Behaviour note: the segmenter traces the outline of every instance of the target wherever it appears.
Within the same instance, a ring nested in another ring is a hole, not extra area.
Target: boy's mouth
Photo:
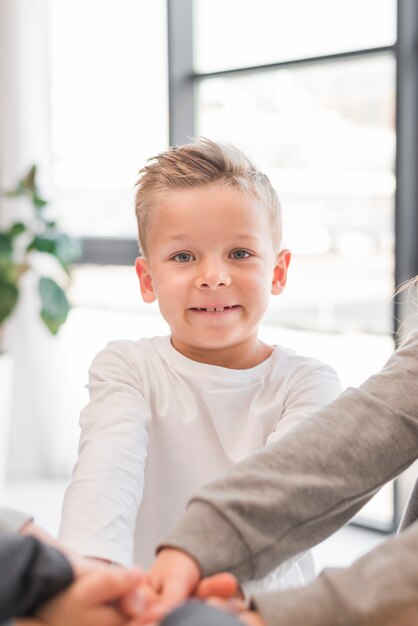
[[[191,307],[190,310],[198,312],[218,313],[239,308],[240,305],[212,305],[214,306],[204,307]]]

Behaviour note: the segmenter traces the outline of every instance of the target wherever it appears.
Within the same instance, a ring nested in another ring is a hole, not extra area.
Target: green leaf
[[[5,255],[0,253],[0,282],[5,282],[17,285],[19,277],[19,273],[21,266],[13,262],[10,256]]]
[[[27,247],[27,251],[35,250],[44,253],[50,254],[56,258],[68,275],[70,274],[70,264],[81,255],[81,248],[78,242],[62,232],[56,234],[51,234],[46,236],[36,235]]]
[[[36,190],[36,185],[35,181],[36,177],[36,165],[32,165],[27,173],[23,179],[19,180],[14,189],[5,191],[5,195],[8,197],[16,197],[24,195],[28,195],[31,196]]]
[[[70,237],[64,233],[59,233],[55,239],[56,245],[56,256],[63,264],[68,265],[81,256],[81,247],[78,241]]]
[[[11,197],[28,196],[38,214],[40,214],[41,210],[47,205],[47,201],[40,196],[36,182],[37,166],[33,164],[24,178],[19,181],[14,189],[5,191],[3,195],[7,197]]]
[[[12,238],[10,234],[8,233],[0,232],[0,254],[4,254],[9,255],[13,252]]]
[[[26,225],[22,223],[18,222],[12,225],[8,232],[11,238],[14,238],[26,231],[27,229]]]
[[[29,244],[27,248],[27,251],[35,250],[44,253],[50,254],[56,257],[56,245],[55,238],[53,237],[38,235],[37,234]]]
[[[39,291],[42,304],[41,317],[45,324],[52,334],[56,334],[61,326],[66,320],[70,309],[70,305],[64,291],[62,289],[53,279],[42,277],[39,282]]]
[[[36,191],[31,195],[32,201],[36,209],[39,210],[43,208],[43,207],[47,205],[47,201],[39,196]]]
[[[17,302],[18,296],[18,291],[17,286],[13,284],[6,281],[0,280],[0,325],[9,317],[13,310]]]
[[[36,172],[37,168],[36,165],[32,165],[24,178],[19,184],[24,187],[27,191],[34,193],[36,190]]]

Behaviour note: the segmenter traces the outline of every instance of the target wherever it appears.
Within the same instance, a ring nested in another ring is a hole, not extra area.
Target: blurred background
[[[272,301],[261,330],[262,338],[322,359],[337,368],[344,386],[355,385],[382,366],[393,348],[397,332],[415,324],[413,298],[394,297],[394,287],[418,273],[418,153],[418,53],[414,43],[418,35],[418,9],[415,0],[123,0],[0,0],[0,189],[10,189],[33,162],[37,165],[40,189],[61,229],[81,243],[81,255],[73,266],[67,293],[73,307],[57,336],[52,338],[36,314],[40,304],[28,280],[21,290],[17,307],[5,324],[5,347],[13,358],[13,375],[0,377],[1,453],[3,475],[0,479],[3,501],[39,512],[38,520],[55,532],[63,490],[76,460],[79,410],[87,402],[87,371],[93,356],[110,340],[168,333],[156,306],[142,304],[133,265],[137,249],[132,189],[146,159],[197,134],[239,146],[270,177],[280,197],[283,210],[284,245],[294,252],[286,291]],[[410,472],[396,484],[387,485],[355,519],[360,525],[389,532],[395,527],[411,481]],[[0,225],[7,225],[12,210],[4,199],[0,205]]]

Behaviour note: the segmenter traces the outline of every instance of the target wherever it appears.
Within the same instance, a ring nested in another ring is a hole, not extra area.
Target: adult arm
[[[300,423],[309,418],[324,406],[340,395],[342,390],[340,381],[335,371],[329,366],[312,359],[304,359],[291,355],[288,364],[289,374],[281,384],[286,388],[282,411],[274,430],[267,439],[266,445],[270,446],[281,439]],[[312,555],[308,552],[302,552],[279,564],[264,577],[258,580],[247,581],[242,584],[242,589],[247,597],[256,592],[272,590],[309,582],[315,577],[315,568]],[[297,366],[292,366],[292,360],[296,360]]]
[[[128,565],[132,563],[134,529],[138,509],[142,496],[144,484],[144,470],[148,441],[147,427],[151,412],[142,394],[142,381],[135,358],[136,348],[134,342],[113,342],[95,357],[89,372],[90,403],[83,409],[80,420],[81,430],[78,459],[72,481],[65,495],[59,537],[64,544],[80,554]]]
[[[350,568],[325,570],[316,581],[305,587],[278,592],[261,594],[255,594],[250,604],[251,612],[244,604],[234,599],[228,600],[216,599],[216,603],[219,608],[236,613],[236,617],[248,624],[260,626],[364,626],[404,626],[418,623],[418,570],[416,566],[416,556],[418,552],[418,525],[416,522],[409,530],[392,539],[355,562]],[[212,587],[212,591],[216,594],[216,585],[212,581],[205,593]],[[216,621],[212,620],[210,624],[216,625]],[[204,580],[200,585],[203,591]]]
[[[416,565],[418,550],[418,525],[414,524],[406,531],[364,556],[347,569],[333,570],[325,570],[315,582],[304,588],[255,596],[252,603],[268,626],[323,626],[330,624],[334,626],[351,626],[367,624],[367,626],[399,626],[418,623],[418,569]]]
[[[0,532],[0,568],[2,581],[0,587],[0,623],[12,617],[22,616],[34,613],[39,606],[70,584],[73,579],[73,572],[69,561],[62,553],[50,546],[42,543],[34,537],[28,536],[24,537],[2,532]]]
[[[64,555],[57,541],[33,523],[31,517],[23,513],[0,507],[0,570],[1,574],[0,597],[0,623],[5,625],[5,619],[20,618],[15,622],[16,626],[91,626],[121,626],[126,623],[127,617],[120,604],[125,598],[130,596],[139,583],[143,582],[144,574],[138,570],[126,570],[94,564],[71,553]]]
[[[389,360],[381,372],[370,378],[358,389],[349,389],[335,401],[286,435],[281,441],[237,465],[220,478],[201,490],[191,501],[183,519],[162,546],[176,548],[190,555],[199,567],[201,575],[209,575],[218,571],[229,570],[242,580],[262,577],[273,566],[321,541],[353,516],[383,484],[397,475],[418,457],[418,333],[413,333],[408,340]],[[158,570],[158,558],[153,577],[164,588],[163,572]]]

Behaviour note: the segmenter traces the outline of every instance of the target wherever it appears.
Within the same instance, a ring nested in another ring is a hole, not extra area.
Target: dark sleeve
[[[239,621],[234,615],[218,609],[214,608],[199,601],[191,600],[182,605],[170,613],[161,621],[160,626],[244,626],[243,622]]]
[[[0,507],[0,532],[19,533],[24,526],[30,522],[33,521],[33,517],[25,513],[16,510],[3,507]]]
[[[39,606],[71,583],[73,579],[73,573],[70,563],[62,553],[30,536],[24,537],[2,532],[0,533],[0,624],[13,617],[20,617],[33,614]]]

